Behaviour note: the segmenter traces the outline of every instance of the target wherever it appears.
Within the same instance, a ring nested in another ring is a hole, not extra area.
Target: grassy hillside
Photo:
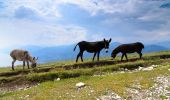
[[[120,62],[120,57],[117,57],[114,61],[109,58],[102,58],[100,62],[91,62],[91,59],[87,59],[84,63],[75,63],[75,61],[68,61],[49,63],[40,65],[35,69],[27,69],[23,71],[21,66],[17,66],[16,71],[12,71],[11,68],[0,68],[0,98],[5,100],[8,99],[39,99],[43,100],[48,99],[83,99],[83,100],[99,98],[104,95],[108,95],[110,91],[117,94],[123,98],[130,98],[126,88],[137,88],[133,86],[139,83],[141,90],[145,90],[151,88],[155,83],[155,78],[161,76],[170,76],[170,71],[167,69],[170,69],[170,51],[161,52],[152,53],[144,55],[143,60],[136,59],[139,55],[128,55],[130,60],[127,63],[126,61]],[[142,71],[136,70],[140,67],[148,67],[153,65],[157,65],[157,67],[150,71]],[[87,84],[87,86],[79,90],[74,85],[79,82],[83,82]],[[160,98],[167,98],[163,95],[161,95]],[[59,81],[56,79],[58,78],[62,79]]]

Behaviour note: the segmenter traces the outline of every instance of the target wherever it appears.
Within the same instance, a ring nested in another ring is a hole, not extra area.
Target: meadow
[[[56,100],[71,100],[69,99],[78,100],[80,99],[85,100],[92,100],[97,99],[104,95],[108,95],[110,91],[117,94],[121,97],[125,99],[131,99],[127,91],[127,88],[137,88],[133,85],[139,83],[141,90],[146,90],[154,86],[155,82],[155,78],[162,76],[170,76],[170,51],[161,51],[163,52],[158,52],[146,54],[145,53],[143,59],[138,59],[138,55],[134,54],[128,55],[129,61],[125,61],[121,62],[118,56],[114,61],[110,58],[106,57],[101,58],[99,62],[91,62],[91,58],[85,59],[83,63],[82,62],[76,63],[72,60],[70,61],[54,62],[43,64],[38,65],[38,67],[34,69],[25,69],[24,72],[21,66],[15,67],[16,71],[12,71],[11,68],[0,68],[0,98],[6,100],[20,99],[43,100],[49,99]],[[146,68],[154,65],[158,66],[152,70],[148,71],[143,71],[139,70],[138,71],[139,67]],[[75,84],[79,82],[83,82],[87,85],[81,89],[77,89]],[[161,100],[167,97],[161,94],[160,98]],[[57,79],[60,78],[60,80]]]

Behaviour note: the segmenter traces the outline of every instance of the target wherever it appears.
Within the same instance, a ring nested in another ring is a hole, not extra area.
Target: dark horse
[[[141,60],[142,54],[142,52],[141,54],[143,47],[144,49],[144,45],[142,43],[138,42],[135,43],[127,44],[123,44],[119,46],[112,51],[111,57],[115,58],[117,54],[121,52],[122,54],[121,61],[122,61],[124,56],[125,56],[127,61],[128,61],[127,54],[125,53],[132,53],[137,52],[139,55]]]
[[[100,52],[104,47],[106,51],[107,54],[109,47],[109,43],[111,42],[111,38],[110,40],[105,40],[105,39],[102,41],[92,42],[82,41],[77,44],[74,49],[74,52],[78,44],[80,51],[77,56],[76,61],[77,62],[79,57],[81,57],[81,61],[83,62],[83,52],[86,51],[90,53],[94,53],[93,60],[94,62],[94,59],[97,53],[97,58],[99,62],[99,58]]]

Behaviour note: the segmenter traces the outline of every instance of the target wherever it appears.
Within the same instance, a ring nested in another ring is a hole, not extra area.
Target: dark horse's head
[[[112,58],[113,56],[113,59],[116,57],[117,53],[116,49],[112,51],[111,56]]]
[[[103,41],[104,41],[104,47],[107,54],[109,48],[109,44],[111,41],[111,37],[109,40],[105,40],[105,37]]]

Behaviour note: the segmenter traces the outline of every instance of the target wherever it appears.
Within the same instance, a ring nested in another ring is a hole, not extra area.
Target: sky
[[[138,41],[150,44],[157,42],[166,41],[170,39],[170,0],[0,0],[0,51],[9,48],[13,48],[32,45],[37,46],[45,47],[50,46],[54,46],[74,44],[78,42],[83,40],[90,41],[95,41],[112,38],[112,42],[118,42],[125,43],[134,42]],[[4,55],[0,53],[1,56]]]

